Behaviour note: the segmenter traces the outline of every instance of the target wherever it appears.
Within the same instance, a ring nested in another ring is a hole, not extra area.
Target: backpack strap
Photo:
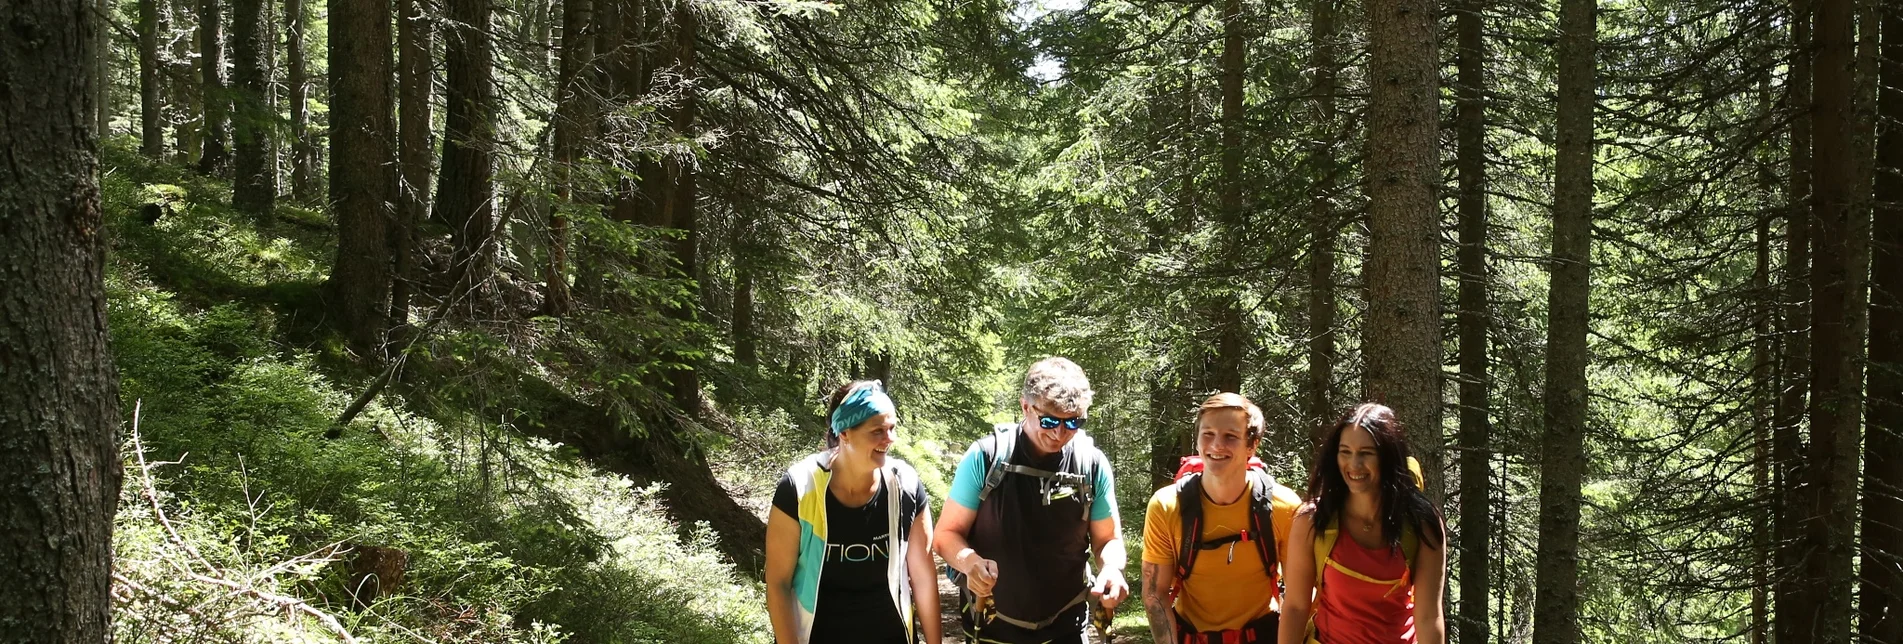
[[[1326,526],[1318,526],[1319,530],[1314,541],[1315,581],[1314,585],[1319,591],[1325,578],[1324,572],[1330,555],[1340,536],[1339,526],[1340,522],[1338,514],[1330,520]]]
[[[1271,579],[1276,579],[1278,561],[1276,549],[1273,512],[1273,499],[1277,482],[1274,476],[1262,471],[1250,470],[1247,472],[1251,489],[1250,528],[1255,538],[1255,544],[1266,575]]]
[[[1180,593],[1193,568],[1201,548],[1202,539],[1201,472],[1194,472],[1175,482],[1180,523],[1179,528],[1175,578],[1170,591],[1172,602]]]
[[[981,505],[1002,482],[1007,470],[1002,466],[1008,464],[1016,445],[1018,435],[1016,425],[1002,423],[994,425],[992,437],[993,443],[991,454],[992,458],[987,464],[986,473],[979,495],[979,501]]]

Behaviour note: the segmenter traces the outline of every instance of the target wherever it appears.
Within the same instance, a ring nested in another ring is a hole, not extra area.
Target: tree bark
[[[284,0],[287,65],[287,87],[290,119],[292,195],[294,199],[307,202],[319,197],[316,184],[316,146],[310,133],[308,99],[310,81],[307,68],[304,38],[309,19],[304,0]]]
[[[391,237],[394,268],[391,301],[392,324],[405,324],[409,321],[413,288],[416,278],[417,228],[428,212],[432,164],[431,98],[433,94],[432,37],[433,27],[426,14],[423,0],[398,0],[399,100],[399,199]]]
[[[388,301],[392,278],[392,261],[389,254],[391,208],[396,199],[396,129],[393,114],[391,0],[328,0],[329,18],[331,117],[331,150],[330,193],[338,225],[338,253],[329,284],[330,308],[337,313],[338,325],[359,355],[375,360],[380,353],[382,337],[388,326]]]
[[[1788,93],[1790,126],[1790,211],[1786,218],[1784,292],[1782,388],[1774,415],[1773,448],[1777,496],[1774,536],[1776,543],[1774,597],[1774,640],[1778,642],[1804,641],[1810,631],[1810,609],[1806,606],[1799,535],[1806,516],[1804,451],[1801,433],[1810,382],[1811,326],[1810,304],[1812,135],[1810,118],[1813,68],[1811,53],[1812,0],[1793,0],[1791,33],[1793,50]]]
[[[1560,21],[1553,244],[1548,303],[1549,316],[1544,399],[1545,425],[1541,464],[1540,517],[1534,630],[1544,643],[1575,644],[1580,641],[1578,575],[1581,486],[1586,464],[1584,441],[1588,413],[1589,313],[1592,211],[1594,196],[1594,117],[1596,85],[1596,0],[1562,0]]]
[[[94,65],[100,22],[89,18],[91,3],[51,0],[18,0],[0,5],[0,24],[8,25],[7,37],[0,38],[0,85],[32,90],[0,92],[0,165],[0,265],[0,373],[0,487],[8,491],[0,499],[0,619],[9,641],[61,644],[91,644],[110,641],[111,530],[122,476],[116,434],[119,423],[118,380],[107,338],[107,308],[103,285],[105,245],[97,160],[96,85],[102,82]]]
[[[1223,29],[1223,48],[1220,60],[1221,111],[1219,125],[1222,149],[1220,161],[1221,270],[1225,275],[1212,308],[1216,344],[1208,386],[1220,391],[1240,392],[1242,385],[1242,369],[1248,344],[1237,283],[1244,280],[1239,272],[1242,246],[1246,236],[1242,189],[1242,163],[1245,150],[1241,141],[1246,50],[1241,0],[1224,0],[1222,17]]]
[[[1806,517],[1804,535],[1809,602],[1816,620],[1808,631],[1813,642],[1838,643],[1850,642],[1854,547],[1853,540],[1859,433],[1856,397],[1849,389],[1855,353],[1850,311],[1853,300],[1848,241],[1856,197],[1853,86],[1853,4],[1848,0],[1818,0],[1816,7],[1817,62],[1815,72],[1814,146],[1816,205],[1813,217],[1817,227],[1811,281],[1814,295],[1812,337],[1812,394],[1810,403],[1809,502],[1814,516]]]
[[[232,204],[240,211],[262,219],[270,218],[278,189],[274,133],[275,112],[267,93],[270,80],[268,57],[275,45],[268,37],[270,16],[268,0],[233,0],[232,50],[234,62],[233,86],[230,92],[234,117],[234,178]]]
[[[1770,525],[1774,518],[1770,510],[1773,500],[1772,476],[1772,427],[1774,420],[1775,391],[1773,325],[1776,315],[1776,305],[1770,281],[1771,253],[1770,217],[1761,215],[1755,229],[1755,266],[1753,276],[1753,290],[1757,295],[1757,309],[1754,313],[1752,353],[1752,370],[1753,492],[1758,510],[1753,512],[1754,524],[1761,526]],[[1769,592],[1774,576],[1772,530],[1759,529],[1753,532],[1753,551],[1750,644],[1768,644],[1770,636]]]
[[[111,103],[112,75],[112,16],[117,15],[111,0],[93,0],[92,22],[99,36],[95,39],[92,54],[95,99],[94,104],[94,130],[97,136],[102,138],[110,134],[110,123],[113,107]]]
[[[162,81],[160,72],[159,41],[161,26],[159,0],[138,0],[138,25],[141,153],[149,158],[158,159],[164,155],[164,107],[162,97]]]
[[[1312,48],[1310,66],[1313,71],[1314,117],[1319,134],[1311,145],[1310,158],[1315,180],[1310,197],[1310,224],[1311,246],[1309,251],[1308,334],[1306,413],[1312,443],[1319,441],[1321,433],[1337,413],[1333,400],[1337,305],[1335,274],[1340,225],[1333,201],[1339,164],[1334,155],[1339,136],[1335,111],[1339,61],[1337,51],[1336,0],[1313,0],[1311,32]]]
[[[1490,401],[1488,284],[1490,280],[1486,256],[1488,219],[1486,187],[1484,37],[1483,13],[1486,5],[1480,0],[1467,0],[1459,5],[1456,23],[1458,81],[1456,91],[1458,106],[1456,113],[1459,247],[1456,253],[1459,273],[1458,312],[1459,370],[1460,520],[1460,605],[1457,626],[1462,644],[1485,644],[1489,637],[1490,540],[1492,536],[1491,495]]]
[[[1870,327],[1866,441],[1862,503],[1862,575],[1858,592],[1861,641],[1882,642],[1881,636],[1903,629],[1903,557],[1903,525],[1895,518],[1903,516],[1903,13],[1888,11],[1882,16],[1878,133],[1876,145],[1875,206],[1872,229],[1872,285],[1869,312]]]
[[[490,238],[495,225],[493,171],[495,104],[493,85],[493,47],[491,43],[491,5],[489,0],[448,0],[445,54],[447,68],[445,130],[433,217],[450,226],[454,263],[451,273],[461,280],[484,285],[493,269],[495,250]]]
[[[673,311],[674,316],[684,322],[695,321],[701,308],[697,256],[699,242],[697,173],[694,163],[682,159],[680,155],[670,155],[662,161],[663,170],[671,182],[660,205],[660,218],[678,232],[672,258],[681,276],[690,281],[690,292]],[[677,137],[690,140],[695,137],[698,106],[696,39],[698,35],[698,17],[688,0],[675,0],[670,8],[673,33],[673,63],[682,82],[680,102],[667,118]],[[678,356],[679,365],[669,375],[673,405],[691,415],[697,415],[700,407],[699,375],[693,361],[686,356]]]
[[[1439,274],[1439,206],[1436,195],[1441,177],[1438,150],[1439,70],[1437,4],[1431,0],[1371,0],[1366,3],[1370,52],[1367,162],[1366,166],[1371,236],[1364,278],[1370,292],[1362,345],[1367,359],[1366,398],[1387,403],[1407,427],[1410,452],[1418,457],[1425,472],[1427,494],[1438,504],[1444,497],[1441,418],[1442,404]]]
[[[752,269],[744,264],[744,259],[736,260],[732,328],[735,362],[740,365],[749,368],[757,367],[758,362],[754,324],[754,303],[753,299],[754,279]]]
[[[199,7],[199,32],[201,87],[201,98],[203,110],[201,145],[198,168],[202,173],[222,175],[228,168],[229,158],[227,142],[227,130],[229,126],[229,96],[225,88],[223,65],[223,30],[222,9],[219,0],[201,0]]]
[[[564,0],[559,64],[558,97],[554,127],[555,173],[554,187],[556,202],[550,213],[549,232],[550,236],[549,263],[547,267],[544,309],[548,315],[566,315],[573,307],[573,297],[568,284],[570,229],[568,218],[564,211],[574,200],[573,169],[582,157],[581,147],[595,118],[594,110],[589,108],[593,92],[587,90],[592,75],[589,70],[595,56],[592,28],[593,0]]]
[[[198,74],[193,52],[197,34],[192,38],[174,38],[171,54],[171,69],[174,80],[170,85],[174,115],[174,160],[181,165],[194,166],[202,149],[203,110],[202,105],[202,82],[184,82]],[[196,15],[195,0],[165,0],[167,9],[161,19],[174,18],[181,24],[187,15]]]

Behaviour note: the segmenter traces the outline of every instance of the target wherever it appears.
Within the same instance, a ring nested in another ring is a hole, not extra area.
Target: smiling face
[[[898,420],[897,415],[881,413],[872,416],[855,427],[846,430],[840,434],[839,451],[840,457],[868,463],[874,468],[883,467],[886,461],[887,453],[896,441],[896,427]]]
[[[1040,417],[1047,416],[1060,419],[1087,417],[1087,412],[1066,413],[1043,401],[1020,400],[1024,420],[1023,429],[1038,454],[1047,455],[1057,453],[1074,438],[1078,431],[1065,428],[1061,423],[1056,428],[1046,429],[1040,425]]]
[[[1336,455],[1337,464],[1350,492],[1357,494],[1378,494],[1380,482],[1380,462],[1374,437],[1368,430],[1358,425],[1350,425],[1341,431],[1339,445]]]
[[[1248,459],[1255,451],[1260,439],[1250,440],[1248,428],[1249,416],[1245,410],[1234,408],[1208,410],[1201,415],[1197,429],[1197,453],[1203,458],[1205,473],[1226,478],[1246,471]]]

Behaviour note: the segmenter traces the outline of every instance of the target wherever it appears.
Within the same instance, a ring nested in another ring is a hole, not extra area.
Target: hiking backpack
[[[1238,534],[1206,542],[1202,540],[1203,526],[1201,457],[1184,457],[1175,483],[1180,527],[1176,563],[1176,576],[1171,591],[1172,598],[1179,595],[1202,550],[1229,546],[1231,558],[1236,543],[1246,541],[1254,545],[1260,557],[1266,575],[1272,579],[1276,577],[1277,558],[1273,528],[1273,497],[1277,482],[1258,458],[1251,457],[1246,474],[1249,484],[1249,526]]]
[[[1043,505],[1049,505],[1053,499],[1051,494],[1058,486],[1070,486],[1083,508],[1083,518],[1088,521],[1094,502],[1098,462],[1093,461],[1083,468],[1082,472],[1056,472],[1009,463],[1018,440],[1019,425],[1014,423],[1003,423],[993,426],[994,447],[991,458],[986,464],[985,477],[979,493],[979,501],[981,505],[998,486],[1002,484],[1007,474],[1017,474],[1039,478]],[[1094,449],[1094,443],[1087,435],[1080,432],[1068,446],[1074,458]]]

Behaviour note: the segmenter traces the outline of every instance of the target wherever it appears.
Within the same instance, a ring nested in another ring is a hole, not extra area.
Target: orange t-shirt
[[[1237,541],[1233,550],[1227,547],[1199,552],[1193,571],[1175,602],[1175,609],[1199,631],[1237,630],[1251,620],[1277,610],[1277,579],[1264,575],[1263,565],[1254,543]],[[1143,562],[1174,568],[1181,538],[1181,518],[1175,484],[1159,489],[1148,502],[1144,532]],[[1234,503],[1219,505],[1205,497],[1201,499],[1204,521],[1202,540],[1209,541],[1242,533],[1249,523],[1249,496],[1247,492]],[[1301,500],[1293,490],[1278,484],[1272,495],[1273,532],[1278,560],[1286,559],[1289,529]]]

